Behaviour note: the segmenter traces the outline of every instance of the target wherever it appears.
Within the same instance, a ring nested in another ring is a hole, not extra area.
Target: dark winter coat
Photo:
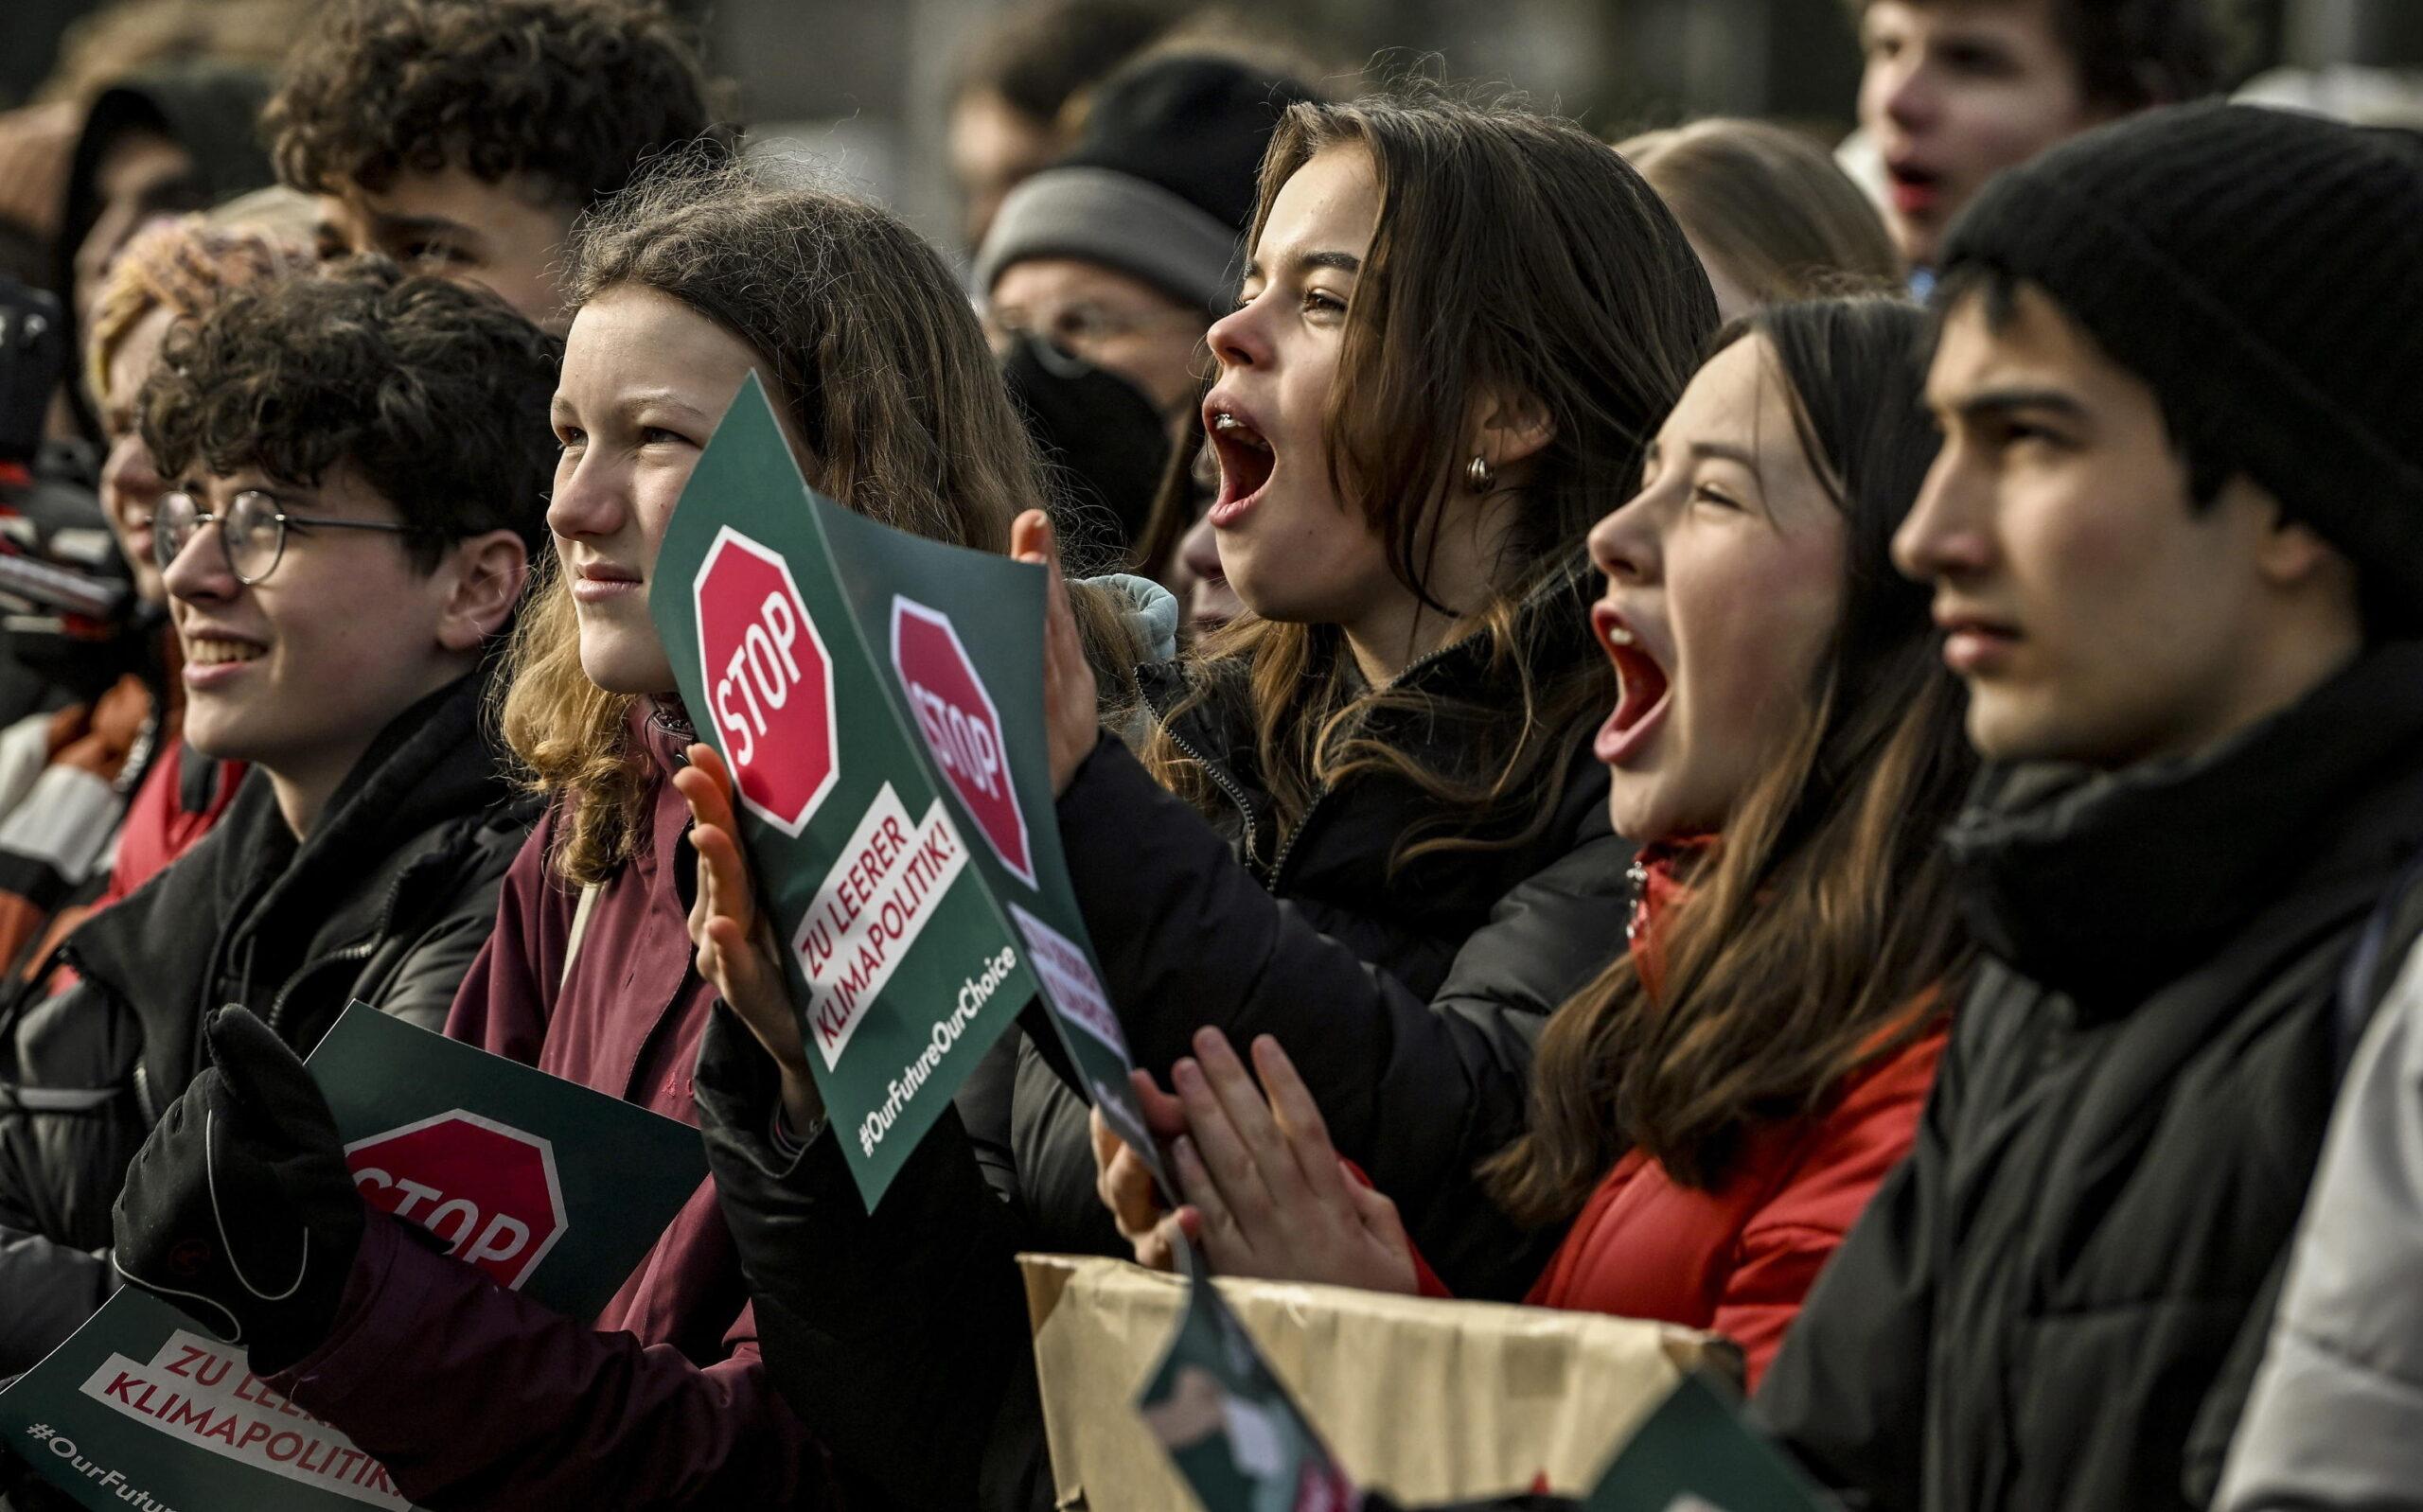
[[[272,1384],[380,1459],[416,1505],[492,1509],[589,1507],[767,1508],[822,1501],[821,1468],[802,1426],[767,1380],[738,1262],[711,1183],[703,1183],[597,1318],[567,1318],[405,1237],[398,1221],[373,1216],[327,1340]],[[512,864],[500,903],[482,923],[488,940],[446,1024],[449,1035],[666,1116],[694,1121],[693,1068],[715,993],[696,970],[686,924],[695,870],[686,806],[667,780],[688,737],[658,724],[634,721],[659,776],[635,853],[596,890],[575,951],[571,940],[581,895],[549,867],[557,816],[551,812]]]
[[[2264,1341],[2291,1232],[2312,1177],[2343,1048],[2338,998],[2343,967],[2377,902],[2423,838],[2423,643],[2379,648],[2294,707],[2192,760],[2147,764],[2104,777],[2029,769],[1997,771],[1951,834],[1978,938],[1991,955],[1964,1003],[1911,1159],[1885,1184],[1814,1290],[1757,1398],[1763,1418],[1827,1481],[1895,1512],[2044,1512],[2199,1507],[2208,1497]]]
[[[115,1289],[108,1262],[113,1205],[128,1164],[159,1115],[202,1067],[198,1032],[203,1014],[226,1002],[244,1003],[306,1054],[354,998],[435,1029],[493,923],[498,887],[536,812],[504,781],[497,751],[480,736],[481,678],[470,677],[414,706],[383,730],[299,846],[279,812],[266,774],[254,773],[215,831],[176,865],[72,934],[59,951],[81,980],[55,998],[15,1007],[0,1052],[0,1377],[23,1371],[71,1331]]]
[[[1251,767],[1252,740],[1242,686],[1229,682],[1170,727],[1185,749],[1210,767],[1228,803],[1217,827],[1157,785],[1121,745],[1105,738],[1057,805],[1070,872],[1137,1062],[1163,1079],[1196,1027],[1278,1034],[1320,1100],[1339,1148],[1400,1203],[1423,1252],[1466,1295],[1519,1297],[1556,1237],[1522,1233],[1486,1203],[1471,1171],[1522,1126],[1534,1036],[1548,1012],[1623,948],[1630,850],[1607,829],[1604,778],[1577,732],[1563,800],[1541,835],[1506,851],[1428,855],[1392,869],[1396,841],[1441,807],[1401,778],[1368,774],[1318,798],[1283,845],[1272,846],[1271,806]],[[1052,1494],[1014,1254],[1020,1249],[1126,1254],[1096,1195],[1084,1103],[1051,1069],[1050,1038],[1026,1023],[990,1057],[871,1218],[861,1213],[829,1137],[793,1163],[766,1141],[772,1092],[744,1037],[718,1062],[717,1029],[699,1070],[711,1155],[752,1285],[769,1368],[840,1461],[863,1453],[891,1464],[890,1489],[920,1506],[1050,1506]],[[1486,651],[1476,640],[1446,649],[1408,673],[1412,683],[1490,697]],[[1594,657],[1578,596],[1557,595],[1530,607],[1571,630],[1560,653]],[[1177,691],[1175,668],[1146,668],[1141,680],[1155,712],[1167,717]],[[912,1456],[892,1452],[902,1422],[965,1425],[961,1434],[931,1433]],[[1412,727],[1386,732],[1399,745],[1455,737]]]

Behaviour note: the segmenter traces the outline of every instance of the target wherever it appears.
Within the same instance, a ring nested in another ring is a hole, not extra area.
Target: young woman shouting
[[[1940,665],[1925,589],[1897,575],[1886,553],[1937,447],[1919,404],[1921,314],[1900,303],[1871,299],[1777,307],[1728,327],[1659,433],[1636,498],[1597,525],[1589,544],[1606,587],[1590,618],[1622,687],[1592,747],[1611,771],[1610,815],[1644,849],[1629,946],[1550,1018],[1537,1051],[1530,1128],[1483,1168],[1491,1191],[1513,1218],[1565,1235],[1529,1300],[1713,1328],[1742,1345],[1755,1380],[1824,1263],[1884,1175],[1909,1148],[1946,1034],[1945,1008],[1970,958],[1938,840],[1973,772],[1959,685]],[[1186,1207],[1148,1235],[1141,1167],[1122,1156],[1105,1179],[1136,1238],[1156,1250],[1181,1225],[1225,1272],[1438,1292],[1396,1222],[1399,1207],[1343,1170],[1318,1096],[1273,1037],[1251,1046],[1267,1100],[1219,1032],[1204,1030],[1163,1102]]]
[[[1521,1129],[1533,1036],[1548,1011],[1595,974],[1623,923],[1629,847],[1610,833],[1586,732],[1613,697],[1613,672],[1587,637],[1582,537],[1637,481],[1640,455],[1715,324],[1713,295],[1677,224],[1629,167],[1569,122],[1423,98],[1290,107],[1265,161],[1241,303],[1208,336],[1221,373],[1204,411],[1224,474],[1212,514],[1230,582],[1250,613],[1189,661],[1141,669],[1136,754],[1097,735],[1096,691],[1070,619],[1055,612],[1052,749],[1063,844],[1111,993],[1140,1063],[1164,1070],[1203,1023],[1280,1033],[1338,1094],[1339,1142],[1382,1183],[1426,1193],[1424,1250],[1464,1290],[1518,1295],[1544,1255],[1481,1194],[1473,1169]],[[718,1179],[766,1319],[788,1318],[799,1350],[776,1370],[819,1423],[857,1411],[866,1428],[834,1442],[907,1497],[931,1505],[1014,1504],[1046,1494],[1016,1249],[1122,1250],[1099,1201],[1084,1107],[1026,1039],[1003,1046],[1017,1067],[1006,1099],[961,1099],[869,1217],[828,1140],[797,1153],[769,1144],[771,1103],[805,1080],[779,978],[752,942],[756,925],[721,795],[705,771],[682,780],[699,806],[698,849],[713,881],[698,926],[701,963],[773,1058],[710,1033],[699,1070]],[[962,1426],[907,1455],[883,1449],[899,1419]],[[1022,554],[1051,558],[1041,520],[1022,522]]]

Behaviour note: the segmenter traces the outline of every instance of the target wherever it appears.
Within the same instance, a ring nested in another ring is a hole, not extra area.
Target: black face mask
[[[1057,491],[1070,507],[1061,512],[1071,558],[1083,568],[1123,563],[1142,531],[1169,457],[1169,429],[1147,396],[1131,383],[1031,334],[1019,337],[1003,360],[1004,378],[1048,465]]]

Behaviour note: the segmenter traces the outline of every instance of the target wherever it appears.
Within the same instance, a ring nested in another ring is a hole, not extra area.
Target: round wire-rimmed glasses
[[[315,528],[367,530],[408,535],[407,525],[287,514],[273,496],[257,488],[236,492],[222,511],[205,511],[188,491],[174,491],[163,496],[152,521],[154,563],[165,572],[203,525],[217,522],[222,554],[232,574],[244,586],[257,585],[270,575],[281,560],[289,528],[307,533]]]

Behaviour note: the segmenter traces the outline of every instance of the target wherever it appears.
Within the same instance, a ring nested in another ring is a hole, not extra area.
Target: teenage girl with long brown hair
[[[1742,1345],[1755,1381],[1829,1256],[1910,1144],[1946,1037],[1946,1011],[1971,958],[1939,838],[1974,772],[1959,684],[1940,665],[1925,589],[1896,574],[1886,553],[1937,447],[1919,402],[1922,314],[1901,301],[1874,299],[1778,306],[1729,326],[1665,424],[1636,496],[1591,533],[1606,590],[1590,616],[1622,687],[1592,747],[1610,771],[1615,827],[1643,845],[1630,944],[1551,1017],[1538,1046],[1530,1127],[1482,1167],[1491,1192],[1514,1220],[1564,1237],[1529,1300],[1717,1329]],[[1321,1125],[1326,1107],[1270,1039],[1251,1047],[1265,1099],[1225,1040],[1212,1033],[1176,1072],[1176,1171],[1188,1205],[1173,1218],[1223,1271],[1432,1292],[1390,1203],[1344,1172]]]
[[[1594,974],[1623,920],[1629,847],[1610,833],[1585,731],[1612,696],[1613,674],[1587,638],[1583,534],[1634,485],[1641,454],[1715,323],[1713,295],[1675,220],[1621,159],[1576,126],[1516,111],[1411,97],[1290,107],[1266,156],[1240,306],[1209,333],[1221,374],[1204,411],[1225,478],[1212,512],[1230,582],[1252,613],[1188,661],[1142,669],[1135,746],[1097,738],[1096,690],[1067,616],[1052,620],[1053,776],[1069,868],[1138,1062],[1165,1071],[1203,1023],[1280,1033],[1338,1097],[1338,1139],[1385,1186],[1429,1195],[1424,1247],[1466,1290],[1517,1293],[1542,1257],[1481,1193],[1473,1169],[1521,1129],[1533,1035],[1548,1011]],[[1084,1108],[1025,1040],[1008,1108],[970,1106],[931,1134],[873,1216],[863,1215],[830,1139],[787,1153],[765,1139],[773,1097],[814,1122],[779,977],[749,941],[757,930],[720,795],[691,786],[713,906],[697,923],[701,964],[773,1057],[709,1036],[699,1073],[716,1167],[784,1389],[865,1424],[834,1450],[912,1501],[1011,1505],[1047,1495],[1015,1249],[1124,1249],[1098,1201]],[[896,1419],[964,1426],[901,1453]],[[991,1195],[977,1175],[990,1124],[1008,1149]],[[1048,561],[1049,532],[1022,519],[1017,548]]]

